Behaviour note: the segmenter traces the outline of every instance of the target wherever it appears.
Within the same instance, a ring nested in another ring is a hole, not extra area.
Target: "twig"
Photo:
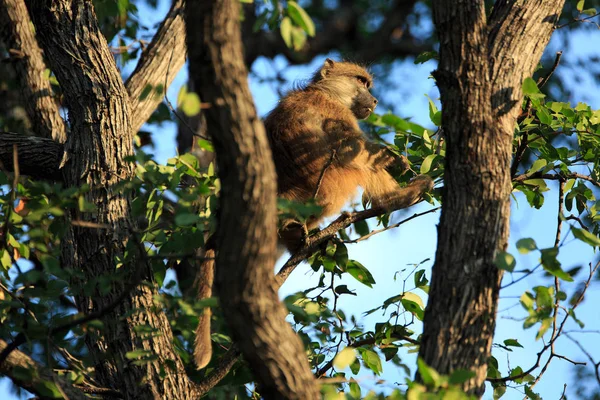
[[[485,380],[494,383],[499,383],[518,380],[528,375],[540,366],[541,356],[549,349],[551,349],[551,353],[542,370],[530,387],[533,387],[539,380],[547,368],[553,357],[563,358],[552,350],[555,342],[561,335],[566,322],[569,318],[571,314],[567,313],[556,331],[556,335],[553,334],[550,340],[537,354],[537,358],[534,365],[522,373],[517,375],[498,378],[488,378]],[[586,292],[593,277],[600,266],[600,260],[593,268],[590,262],[590,272],[582,290],[581,291],[579,296],[572,306],[572,310],[576,309],[583,299]]]
[[[594,367],[594,372],[598,383],[600,386],[600,362],[595,362],[595,361],[592,356],[583,346],[580,342],[572,337],[567,333],[565,333],[565,336],[577,345],[579,348],[586,356],[590,361]]]
[[[367,234],[356,239],[350,240],[345,240],[344,243],[356,243],[367,239],[376,234],[392,229],[396,228],[409,221],[416,218],[436,211],[442,208],[440,207],[436,207],[434,208],[420,213],[416,213],[409,217],[397,223],[384,228],[378,230],[374,230]]]
[[[539,88],[541,88],[546,85],[546,84],[556,70],[560,62],[562,55],[562,51],[558,51],[555,58],[554,63],[547,75],[543,78],[540,78],[537,83]]]
[[[600,183],[589,176],[578,173],[558,174],[553,174],[543,173],[540,171],[528,174],[522,174],[518,176],[513,178],[513,182],[517,182],[520,183],[526,180],[533,179],[559,180],[566,179],[579,179],[587,181],[591,183],[595,186],[600,187]]]
[[[571,21],[560,26],[556,27],[556,29],[560,29],[565,27],[574,23],[581,22],[585,22],[600,15],[600,13],[599,13],[594,14],[594,15],[583,18],[575,18]]]

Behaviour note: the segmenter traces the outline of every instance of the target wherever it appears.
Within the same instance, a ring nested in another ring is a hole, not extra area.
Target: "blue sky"
[[[348,246],[350,258],[361,262],[371,271],[377,283],[372,290],[349,277],[343,281],[357,296],[341,296],[340,308],[359,317],[365,311],[378,306],[387,298],[399,294],[406,271],[394,280],[396,273],[429,258],[423,265],[428,269],[428,278],[434,258],[437,237],[436,226],[439,216],[439,212],[415,219],[397,229],[379,234],[366,241]],[[538,273],[502,291],[499,307],[498,323],[494,343],[500,343],[506,339],[518,339],[525,349],[515,349],[510,355],[499,349],[493,349],[502,369],[506,373],[506,366],[528,368],[534,362],[536,354],[543,345],[542,341],[535,341],[536,328],[522,330],[523,309],[518,305],[518,296],[535,285],[551,285],[551,280]],[[538,262],[536,255],[519,256],[514,244],[520,238],[533,237],[540,248],[552,246],[556,228],[557,194],[556,186],[548,185],[553,189],[547,197],[542,210],[532,210],[523,197],[517,194],[517,202],[513,202],[511,220],[511,234],[509,252],[517,257],[517,269],[533,268]],[[425,126],[430,126],[426,94],[435,99],[439,95],[429,74],[436,67],[432,61],[418,66],[409,61],[395,63],[391,77],[394,81],[406,83],[409,89],[396,93],[386,93],[386,100],[395,106],[392,111],[403,117],[408,117]],[[559,399],[564,383],[568,384],[567,395],[572,387],[573,370],[570,363],[555,358],[536,389],[545,399]],[[565,225],[562,232],[566,240],[559,257],[564,269],[593,262],[598,258],[588,246],[574,240]],[[586,43],[600,43],[600,35],[597,30],[572,36],[569,47],[560,48],[561,41],[554,38],[548,50],[551,54],[558,50],[564,50],[563,57],[566,63],[573,62],[591,51]],[[586,323],[585,331],[600,331],[599,287],[594,285],[589,289],[586,299],[577,312],[578,317]],[[175,123],[166,123],[159,127],[151,128],[157,145],[154,152],[158,161],[163,162],[175,154]],[[565,77],[574,93],[569,100],[573,104],[583,100],[596,109],[600,108],[600,94],[592,81],[576,82],[568,72]],[[319,279],[307,265],[300,265],[280,290],[282,297],[315,284]],[[259,115],[265,115],[276,104],[278,97],[272,87],[252,79],[250,83]],[[294,80],[307,78],[322,62],[322,56],[307,67],[291,67],[284,73],[292,85]],[[596,344],[600,338],[600,333],[572,333],[599,361],[600,349]],[[557,352],[577,361],[586,361],[584,355],[566,338],[557,341]],[[159,21],[168,9],[168,2],[162,1],[158,12],[140,7],[140,16],[148,27]],[[384,364],[383,378],[391,388],[395,382],[404,382],[405,374],[390,364]],[[281,57],[273,63],[258,59],[253,68],[261,74],[272,74],[272,65],[283,69],[287,64]],[[180,73],[168,92],[169,99],[175,104],[179,89],[186,79],[186,70]],[[414,213],[430,209],[431,205],[421,204],[406,211],[394,213],[393,220],[399,220]],[[4,377],[0,382],[0,399],[17,399],[9,392],[10,383]],[[376,379],[368,375],[361,375],[360,380],[365,388],[376,387]],[[523,399],[522,391],[509,389],[502,399]],[[368,327],[382,319],[380,314],[375,314],[361,320]],[[404,354],[403,359],[414,372],[415,354]],[[575,283],[561,285],[570,295],[583,277],[579,276]],[[575,332],[579,329],[573,322],[566,328]],[[490,389],[483,398],[492,399]],[[511,282],[511,277],[506,275],[504,284]],[[427,296],[422,292],[416,291],[425,301]],[[419,332],[421,328],[417,322],[413,328]],[[382,113],[387,110],[378,108],[377,112]]]

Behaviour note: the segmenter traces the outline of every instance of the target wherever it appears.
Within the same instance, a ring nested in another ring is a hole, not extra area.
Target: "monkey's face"
[[[351,110],[357,119],[364,119],[368,117],[374,110],[378,102],[378,100],[371,94],[367,88],[363,87],[358,89],[357,95],[353,99],[353,101],[350,107]]]
[[[376,106],[378,101],[370,92],[372,85],[372,76],[363,68],[357,64],[346,62],[336,62],[327,58],[322,68],[318,70],[314,77],[310,86],[323,91],[331,96],[351,110],[357,119],[365,119],[372,113]]]

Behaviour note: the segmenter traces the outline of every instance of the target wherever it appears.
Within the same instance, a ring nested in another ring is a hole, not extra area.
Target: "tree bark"
[[[185,25],[183,16],[184,0],[174,0],[170,10],[158,29],[152,41],[143,53],[134,71],[126,83],[127,90],[129,94],[132,113],[131,124],[133,132],[137,132],[152,114],[164,96],[168,88],[185,62],[186,57],[185,38]]]
[[[464,385],[465,390],[478,396],[483,394],[489,355],[495,327],[497,301],[502,273],[494,264],[497,251],[506,250],[509,228],[511,181],[510,172],[513,132],[522,99],[521,85],[524,79],[532,74],[552,33],[564,0],[540,1],[497,1],[488,23],[483,1],[470,0],[458,3],[439,1],[433,2],[434,20],[441,44],[439,69],[434,74],[441,93],[443,129],[446,140],[446,166],[444,180],[443,203],[436,256],[419,355],[426,363],[441,373],[448,374],[457,369],[469,369],[477,374]]]
[[[0,24],[1,38],[11,55],[11,60],[21,91],[22,104],[26,110],[31,124],[31,130],[41,137],[51,138],[60,143],[64,143],[66,139],[66,132],[64,122],[59,112],[58,102],[53,98],[53,92],[48,77],[43,77],[46,67],[32,27],[27,9],[24,0],[0,0]]]
[[[194,390],[172,345],[172,333],[165,313],[152,311],[156,308],[154,297],[159,294],[155,286],[140,284],[131,289],[115,308],[113,304],[126,290],[126,282],[144,279],[152,283],[150,266],[141,254],[117,270],[115,260],[123,259],[126,249],[136,249],[136,242],[135,224],[130,215],[130,195],[114,185],[122,180],[133,178],[133,164],[123,159],[133,153],[129,99],[115,62],[106,42],[99,30],[91,2],[83,0],[33,0],[30,8],[40,42],[47,53],[49,61],[63,90],[72,132],[65,146],[69,156],[62,169],[63,180],[66,185],[78,187],[89,185],[90,189],[85,198],[96,206],[95,212],[72,211],[70,218],[111,226],[109,229],[92,229],[72,226],[62,241],[62,266],[84,273],[78,285],[96,283],[98,277],[118,276],[108,294],[101,291],[98,285],[93,286],[91,293],[81,291],[76,297],[79,311],[86,314],[107,310],[100,319],[104,326],[102,334],[95,337],[89,334],[86,341],[95,365],[96,378],[102,386],[115,389],[128,399],[177,399],[190,397]],[[133,365],[126,356],[128,352],[144,349],[157,356],[156,360],[140,365]],[[151,326],[157,333],[142,339],[135,333],[136,326]],[[164,365],[173,365],[172,369],[164,371]]]
[[[316,399],[320,397],[317,386],[306,359],[302,343],[285,320],[287,312],[278,299],[273,271],[276,247],[276,182],[273,162],[263,125],[257,117],[247,82],[247,72],[243,59],[239,24],[240,6],[237,0],[189,2],[186,7],[187,32],[191,75],[203,101],[211,103],[206,115],[208,131],[212,136],[216,154],[221,188],[219,223],[217,234],[217,288],[223,311],[236,339],[258,382],[261,395],[268,399]]]

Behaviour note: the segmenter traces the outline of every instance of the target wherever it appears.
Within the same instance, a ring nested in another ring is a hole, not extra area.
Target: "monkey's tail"
[[[205,307],[202,314],[199,318],[199,322],[196,330],[194,354],[195,362],[198,369],[202,369],[210,362],[212,354],[211,333],[211,311],[210,307]],[[205,259],[202,262],[195,282],[197,289],[199,299],[206,299],[211,297],[215,270],[215,260],[216,252],[212,236],[207,242],[206,249],[204,255]]]

